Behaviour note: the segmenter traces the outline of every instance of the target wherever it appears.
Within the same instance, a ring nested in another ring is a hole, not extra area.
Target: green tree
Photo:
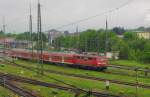
[[[142,53],[142,58],[141,58],[144,62],[145,63],[150,63],[150,41],[147,41],[144,46],[144,51]]]

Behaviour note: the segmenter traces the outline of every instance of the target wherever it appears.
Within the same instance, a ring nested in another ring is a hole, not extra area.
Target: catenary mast
[[[40,0],[38,0],[38,8],[37,21],[37,28],[38,40],[37,48],[38,50],[39,60],[40,68],[39,66],[40,74],[43,75],[43,43],[42,32],[42,28],[41,15],[41,7]]]
[[[4,45],[3,46],[3,51],[5,56],[6,43],[6,39],[5,35],[6,31],[5,18],[5,17],[2,18],[3,26],[2,24],[3,28],[3,32],[4,34],[3,39],[3,43]]]
[[[33,40],[32,33],[33,35],[32,24],[32,16],[31,7],[31,3],[30,5],[30,9],[29,22],[29,26],[30,38],[31,43],[32,47],[31,46],[32,52],[32,61],[33,59]]]
[[[105,39],[105,55],[107,55],[108,47],[108,22],[106,17],[106,26],[105,37],[106,41]]]

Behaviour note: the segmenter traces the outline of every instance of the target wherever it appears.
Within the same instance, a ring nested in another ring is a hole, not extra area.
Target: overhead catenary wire
[[[132,2],[133,1],[135,0],[127,0],[129,1],[117,7],[106,11],[92,16],[82,19],[81,19],[77,21],[66,24],[59,27],[56,27],[56,29],[60,29],[68,26],[80,23],[86,21],[90,19],[92,19],[96,17],[102,16],[106,14],[111,13],[120,9],[126,6]],[[18,23],[18,17],[17,19],[14,20],[13,21],[13,26],[15,21],[16,23],[16,20],[17,20]],[[67,19],[69,18],[66,19],[68,22],[73,19]],[[48,29],[52,27],[47,27],[49,28],[44,31],[50,30]],[[48,9],[43,6],[41,7],[44,8],[48,10]],[[57,13],[55,12],[53,11],[53,13]],[[12,23],[8,23],[9,25]],[[51,10],[51,12],[52,12],[52,11]],[[20,19],[21,21],[21,18]]]
[[[59,29],[72,25],[80,23],[94,18],[99,16],[103,16],[103,15],[111,13],[120,9],[126,6],[132,2],[134,0],[127,0],[129,1],[125,3],[120,6],[117,7],[113,9],[111,9],[107,11],[94,15],[80,20],[73,22],[72,22],[68,24],[66,24],[56,28],[54,29]],[[106,19],[106,34],[105,48],[105,54],[106,54],[108,47],[108,36],[107,33],[108,35],[107,31],[108,27],[107,26],[108,26],[107,21]],[[84,50],[86,53],[87,49],[87,42],[85,38],[84,43],[85,41],[85,48]],[[98,48],[97,46],[97,52],[99,52]],[[98,42],[97,45],[98,46]],[[47,31],[47,30],[46,29],[46,31]],[[97,41],[98,41],[98,40],[97,39]]]
[[[126,6],[132,2],[133,1],[135,0],[128,0],[127,2],[115,8],[109,10],[95,15],[82,19],[78,20],[79,21],[72,22],[68,24],[63,25],[59,27],[54,28],[56,29],[60,29],[65,27],[68,26],[80,23],[94,18],[97,17],[102,16],[106,14],[111,13],[120,9]],[[46,29],[45,31],[47,31]]]

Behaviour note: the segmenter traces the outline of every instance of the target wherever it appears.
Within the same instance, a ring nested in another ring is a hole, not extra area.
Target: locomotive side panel
[[[75,57],[76,59],[76,64],[84,65],[87,66],[85,65],[90,66],[96,66],[96,58],[92,57],[81,56],[77,56]]]

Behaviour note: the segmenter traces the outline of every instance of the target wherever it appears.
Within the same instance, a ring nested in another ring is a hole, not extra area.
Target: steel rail
[[[110,81],[112,83],[123,85],[133,86],[133,87],[137,86],[143,88],[150,89],[150,85],[142,84],[138,83],[128,82],[116,80],[112,80],[104,78],[101,78],[89,76],[81,75],[77,74],[67,73],[59,71],[51,70],[44,69],[45,72],[51,73],[55,74],[68,76],[72,77],[76,77],[84,79],[93,80],[106,82],[104,81]],[[13,65],[18,66],[24,68],[28,70],[32,70],[32,71],[36,69],[37,68],[31,67],[29,67],[14,63],[10,63]]]
[[[21,96],[26,97],[39,97],[34,95],[30,92],[28,91],[25,91],[27,90],[21,88],[10,82],[6,79],[4,78],[0,78],[0,83],[2,87],[3,85],[3,87],[8,89],[13,92]]]
[[[47,87],[52,88],[54,88],[67,91],[78,93],[86,93],[90,92],[91,95],[98,97],[122,97],[120,96],[115,95],[104,93],[94,91],[90,91],[82,89],[79,89],[71,87],[59,85],[46,82],[44,82],[28,78],[23,77],[10,74],[8,74],[0,73],[0,77],[3,78],[7,78],[5,79],[19,82],[31,84],[36,85]]]
[[[108,67],[117,68],[121,69],[130,70],[137,71],[135,70],[139,71],[146,72],[150,73],[150,69],[147,69],[139,67],[126,66],[120,65],[108,65]]]

